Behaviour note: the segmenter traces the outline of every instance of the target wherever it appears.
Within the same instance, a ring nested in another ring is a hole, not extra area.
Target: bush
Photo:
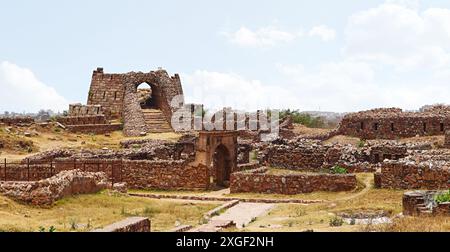
[[[341,218],[336,216],[331,219],[330,220],[329,225],[332,227],[339,227],[343,225],[344,224],[344,220]]]
[[[435,200],[438,204],[443,203],[445,203],[450,202],[450,189],[448,192],[442,193],[435,196]]]
[[[334,174],[348,174],[348,173],[347,169],[340,166],[335,166],[331,169],[331,173]]]
[[[280,119],[282,120],[289,116],[291,116],[293,120],[294,123],[303,125],[310,128],[325,128],[326,124],[323,118],[319,117],[314,117],[309,114],[303,113],[301,113],[297,110],[292,111],[288,109],[289,110],[284,110],[280,112]]]

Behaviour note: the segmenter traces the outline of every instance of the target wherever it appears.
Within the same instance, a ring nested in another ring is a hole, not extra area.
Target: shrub
[[[319,117],[314,117],[309,114],[305,113],[302,113],[297,110],[292,111],[288,109],[289,110],[284,110],[280,112],[280,119],[282,120],[289,116],[291,116],[293,120],[294,123],[303,125],[310,128],[325,128],[326,124],[323,118]]]
[[[364,140],[360,140],[358,143],[358,148],[363,148],[365,146],[366,142]]]
[[[340,166],[335,166],[331,169],[331,173],[334,174],[348,174],[348,173],[347,169]]]
[[[450,202],[450,189],[448,192],[442,193],[435,196],[435,200],[438,204],[441,203],[445,203]]]
[[[331,219],[330,220],[329,225],[332,227],[339,227],[343,225],[344,224],[344,220],[341,218],[336,216]]]

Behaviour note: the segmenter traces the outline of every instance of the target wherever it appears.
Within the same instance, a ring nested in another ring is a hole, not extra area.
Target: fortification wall
[[[301,174],[275,175],[267,174],[267,168],[261,168],[256,170],[234,173],[231,176],[231,185],[230,187],[231,193],[254,193],[277,194],[281,194],[292,195],[304,193],[310,193],[318,191],[329,191],[333,192],[346,191],[350,191],[355,189],[357,185],[356,175],[313,174]]]
[[[442,108],[439,110],[431,110],[423,112],[403,112],[401,109],[392,108],[388,109],[378,109],[350,114],[344,117],[340,124],[338,132],[343,135],[347,135],[367,139],[393,139],[418,136],[443,135],[445,131],[450,130],[450,114],[448,108]]]

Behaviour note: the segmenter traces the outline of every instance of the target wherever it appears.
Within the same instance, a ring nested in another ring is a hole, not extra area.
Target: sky
[[[10,1],[0,0],[0,111],[35,112],[41,109],[67,110],[70,103],[86,103],[92,71],[101,66],[109,73],[123,73],[131,71],[151,71],[162,67],[172,74],[180,74],[187,103],[202,103],[211,108],[230,107],[247,110],[270,108],[347,112],[383,107],[398,107],[411,110],[426,104],[450,103],[450,0],[343,0],[339,1],[323,0],[309,1],[303,0],[235,0],[219,1],[197,0],[184,1],[104,0],[41,1],[23,0]]]

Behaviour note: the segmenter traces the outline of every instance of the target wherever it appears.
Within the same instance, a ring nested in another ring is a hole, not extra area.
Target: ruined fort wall
[[[354,114],[345,117],[341,122],[338,130],[340,134],[358,137],[364,139],[393,139],[420,136],[443,135],[445,131],[450,130],[450,119],[448,116],[440,115],[434,115],[414,113],[408,113],[406,114],[399,113],[386,116],[379,116],[379,117],[371,115],[370,116]]]
[[[105,74],[102,68],[99,68],[93,72],[90,89],[89,91],[87,105],[101,105],[103,109],[103,113],[109,118],[117,119],[122,117],[122,113],[124,98],[125,91],[124,80],[124,76],[121,74]]]
[[[124,161],[122,180],[128,184],[129,188],[138,189],[208,189],[209,185],[209,180],[207,167],[205,166],[191,167],[186,161]]]
[[[447,168],[440,168],[435,165],[430,167],[429,165],[416,164],[408,162],[409,163],[394,161],[389,161],[382,164],[381,174],[380,172],[375,175],[376,187],[380,188],[395,189],[430,189],[428,190],[446,189],[450,189],[450,170]]]
[[[58,120],[61,124],[68,125],[88,125],[103,124],[107,124],[106,116],[102,115],[89,115],[87,116],[77,116],[59,117]]]
[[[345,191],[350,191],[355,189],[357,185],[356,175],[344,175],[322,174],[302,174],[280,175],[274,175],[266,174],[267,170],[266,168],[259,169],[243,172],[233,173],[231,176],[231,185],[230,187],[231,193],[256,193],[277,194],[296,195],[294,194],[309,193],[319,191],[330,191],[334,192]]]
[[[103,172],[107,174],[110,179],[113,175],[116,182],[126,182],[129,188],[136,189],[207,189],[209,186],[209,180],[206,167],[201,166],[193,167],[189,165],[189,161],[174,160],[166,161],[155,161],[141,160],[137,161],[131,160],[111,160],[107,159],[103,160],[93,159],[94,160],[84,159],[79,159],[75,160],[69,159],[60,159],[55,161],[56,172],[66,170],[79,169],[83,171],[98,172]],[[114,166],[114,171],[111,170]]]

